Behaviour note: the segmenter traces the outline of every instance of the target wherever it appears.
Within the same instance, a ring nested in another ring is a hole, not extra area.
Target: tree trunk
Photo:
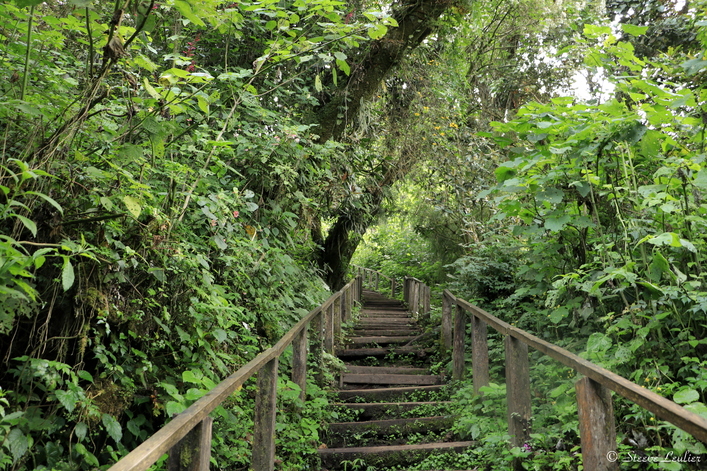
[[[346,126],[355,121],[362,103],[372,98],[378,91],[382,82],[410,51],[416,47],[433,31],[439,17],[452,4],[451,0],[404,0],[392,15],[399,25],[395,28],[390,28],[386,36],[373,42],[364,59],[353,67],[349,79],[330,101],[322,106],[317,113],[317,122],[321,142],[342,137]],[[338,289],[343,285],[349,262],[368,226],[374,222],[384,196],[384,191],[404,174],[400,169],[389,168],[382,180],[370,193],[371,197],[366,207],[353,212],[349,210],[340,212],[324,240],[318,227],[313,228],[314,239],[321,247],[317,260],[331,289]]]

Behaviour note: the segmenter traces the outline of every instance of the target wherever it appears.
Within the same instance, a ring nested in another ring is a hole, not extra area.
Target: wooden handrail
[[[272,424],[260,423],[257,416],[255,422],[256,430],[264,431],[265,443],[254,443],[253,462],[253,471],[271,471],[274,467],[273,459],[268,458],[274,453],[274,430],[268,431],[274,424],[274,406],[270,416],[265,405],[274,403],[272,381],[277,382],[277,361],[286,348],[295,341],[293,348],[303,349],[295,339],[306,340],[307,329],[310,323],[315,324],[319,332],[315,332],[318,342],[322,338],[334,338],[334,316],[338,315],[340,321],[350,315],[354,301],[360,302],[361,277],[356,277],[343,288],[331,296],[321,305],[311,311],[294,326],[274,345],[261,353],[216,386],[184,411],[173,418],[170,422],[110,468],[109,471],[139,471],[146,470],[164,454],[174,450],[194,430],[210,434],[210,429],[204,430],[206,425],[210,426],[209,414],[254,375],[259,372],[258,381],[270,386],[259,388],[255,409],[263,409],[261,422],[273,421]],[[306,355],[299,359],[293,355],[293,380],[305,391]],[[185,464],[178,459],[169,461],[176,463],[169,469],[208,469],[208,453],[199,468]],[[327,317],[323,323],[321,317]],[[330,347],[333,354],[333,343]]]
[[[404,280],[403,293],[403,299],[412,313],[426,315],[430,313],[430,304],[431,292],[430,287],[420,280],[416,278],[406,276]]]
[[[380,278],[386,278],[390,284],[391,290],[391,297],[395,297],[396,287],[396,279],[388,276],[376,270],[371,269],[352,264],[351,266],[353,267],[358,275],[362,277],[364,285],[367,285],[370,289],[379,290]]]
[[[618,463],[607,460],[607,453],[616,451],[615,427],[609,389],[614,392],[689,433],[698,440],[707,444],[707,420],[677,404],[610,371],[562,348],[515,327],[445,290],[443,294],[443,337],[445,324],[451,325],[452,304],[456,305],[453,357],[454,379],[462,379],[464,372],[464,353],[466,316],[471,315],[472,339],[472,374],[474,390],[478,393],[480,388],[489,384],[488,367],[488,348],[486,334],[487,324],[506,337],[506,366],[507,376],[509,429],[517,447],[528,440],[530,417],[530,389],[517,384],[528,384],[529,377],[527,347],[532,347],[580,373],[585,377],[576,383],[582,445],[582,456],[585,469],[618,470]],[[520,387],[529,391],[518,391]]]

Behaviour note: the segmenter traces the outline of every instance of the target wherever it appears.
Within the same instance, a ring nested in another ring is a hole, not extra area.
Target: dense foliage
[[[458,49],[439,52],[440,70],[457,70],[461,61],[472,72],[463,80],[434,81],[429,95],[451,97],[443,115],[460,126],[451,130],[434,115],[421,115],[429,130],[436,130],[435,151],[408,180],[422,209],[409,213],[408,197],[401,199],[399,214],[405,214],[409,233],[396,234],[387,245],[376,235],[362,253],[383,253],[376,265],[389,274],[396,271],[387,260],[405,260],[409,249],[398,250],[399,240],[423,239],[429,248],[455,238],[466,252],[445,268],[451,278],[443,284],[462,297],[475,301],[498,316],[604,366],[707,418],[706,314],[704,273],[705,107],[705,5],[701,1],[671,6],[662,1],[608,2],[606,11],[566,11],[564,18],[546,17],[535,30],[514,37],[514,48],[503,47],[504,34],[480,43],[474,34],[456,38],[476,60],[464,63]],[[494,444],[508,442],[503,431],[503,399],[496,384],[487,390],[482,403],[463,390],[459,399],[468,403],[458,427],[461,435],[488,440],[473,465],[521,454],[528,469],[576,469],[579,464],[577,424],[572,373],[535,353],[532,357],[534,405],[533,441],[526,450],[503,451]],[[617,400],[620,451],[657,456],[705,453],[705,447],[680,430],[659,420],[627,401]],[[468,28],[501,31],[530,17],[500,17],[498,8]],[[491,336],[492,356],[503,359],[502,339]],[[672,462],[659,465],[667,469],[690,469],[691,464]],[[502,362],[492,367],[497,382],[503,379]],[[627,469],[639,469],[642,464],[622,464]]]

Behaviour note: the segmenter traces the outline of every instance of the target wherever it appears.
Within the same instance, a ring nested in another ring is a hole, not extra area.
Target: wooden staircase
[[[414,344],[422,332],[400,301],[387,298],[373,291],[364,291],[364,300],[361,318],[345,348],[337,351],[337,356],[346,363],[346,372],[341,375],[338,407],[348,416],[356,416],[356,421],[329,424],[327,447],[318,450],[324,470],[354,469],[351,463],[361,461],[380,470],[395,466],[407,466],[418,462],[430,453],[463,451],[474,443],[450,441],[453,418],[447,415],[420,416],[413,413],[417,410],[426,411],[444,409],[445,403],[425,400],[405,401],[411,394],[421,399],[441,389],[444,377],[429,374],[428,368],[411,366],[412,362],[422,367],[430,352]],[[414,435],[415,443],[408,443]]]

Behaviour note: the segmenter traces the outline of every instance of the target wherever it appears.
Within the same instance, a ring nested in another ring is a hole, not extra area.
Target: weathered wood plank
[[[473,376],[472,374],[474,393],[480,394],[480,388],[489,385],[489,356],[488,351],[487,328],[486,323],[481,320],[476,316],[471,314],[472,346],[472,360]]]
[[[361,420],[369,420],[373,418],[387,417],[397,417],[401,414],[421,406],[430,406],[442,404],[452,404],[448,401],[442,402],[426,402],[387,402],[365,403],[336,403],[331,405],[361,411],[357,417]]]
[[[213,419],[210,417],[206,417],[172,448],[170,449],[167,464],[167,471],[208,471],[210,463]]]
[[[350,384],[387,384],[391,385],[395,384],[426,385],[430,385],[441,384],[441,378],[437,375],[420,375],[398,374],[343,374],[343,382]]]
[[[258,372],[257,387],[254,416],[253,448],[252,452],[251,467],[254,471],[274,471],[275,444],[276,405],[277,401],[277,381],[278,359],[276,358],[269,362]]]
[[[357,398],[363,398],[369,401],[390,401],[404,396],[412,392],[435,392],[441,389],[441,385],[434,385],[430,386],[412,386],[389,388],[366,389],[348,390],[342,390],[337,393],[338,397],[342,400]]]
[[[579,424],[582,452],[582,461],[584,469],[600,471],[615,471],[619,469],[617,460],[611,461],[607,459],[608,453],[617,450],[615,422],[611,392],[600,384],[584,376],[575,385],[578,407]]]
[[[353,374],[424,374],[428,374],[428,369],[424,368],[417,368],[404,366],[402,367],[388,367],[368,366],[346,365],[346,372]]]
[[[381,436],[392,434],[401,435],[406,435],[416,433],[425,433],[445,431],[450,429],[453,425],[455,418],[451,416],[436,416],[434,417],[429,417],[397,419],[387,419],[355,422],[335,423],[328,424],[328,439],[327,444],[330,448],[346,446],[345,439],[353,434],[366,433]]]
[[[334,312],[333,305],[329,305],[329,306],[324,312],[324,348],[326,352],[330,354],[334,354]]]
[[[620,376],[606,369],[588,361],[562,348],[541,339],[529,333],[516,328],[481,309],[459,298],[454,298],[464,309],[476,315],[496,330],[506,335],[510,335],[528,345],[610,389],[656,415],[656,416],[673,424],[692,435],[703,443],[707,444],[707,419],[687,410],[671,401]]]
[[[344,460],[351,461],[360,458],[369,461],[375,457],[375,465],[383,469],[395,463],[385,461],[388,457],[392,457],[398,465],[401,460],[413,462],[419,462],[420,455],[436,452],[461,452],[475,445],[475,442],[447,442],[445,443],[431,443],[412,445],[337,448],[323,449],[318,450],[323,465],[330,468]]]
[[[457,305],[454,323],[453,354],[452,352],[453,364],[453,379],[458,380],[463,379],[465,372],[465,339],[466,317],[466,311],[461,306]]]
[[[347,343],[355,345],[370,344],[372,343],[377,344],[403,344],[411,341],[417,337],[413,336],[359,336],[349,338]]]
[[[412,347],[396,347],[364,348],[344,349],[337,352],[337,356],[342,359],[347,358],[358,358],[370,356],[384,356],[392,353],[400,355],[409,355],[413,354],[419,356],[424,356],[430,353],[431,349],[421,349],[418,347],[410,346]]]
[[[292,381],[301,388],[300,399],[304,402],[306,395],[306,382],[307,360],[308,336],[307,329],[303,329],[295,338],[292,344],[293,348],[292,369]]]
[[[452,317],[451,313],[452,309],[452,303],[450,297],[446,294],[449,292],[445,290],[443,294],[442,319],[441,326],[441,340],[442,348],[446,351],[452,351]]]
[[[528,346],[517,339],[506,335],[505,343],[506,386],[507,390],[507,417],[512,446],[521,446],[529,441],[531,412],[531,398],[528,353]]]
[[[406,328],[390,329],[386,327],[380,328],[354,329],[353,333],[357,336],[409,336],[413,334],[418,333],[419,331],[411,329]]]

